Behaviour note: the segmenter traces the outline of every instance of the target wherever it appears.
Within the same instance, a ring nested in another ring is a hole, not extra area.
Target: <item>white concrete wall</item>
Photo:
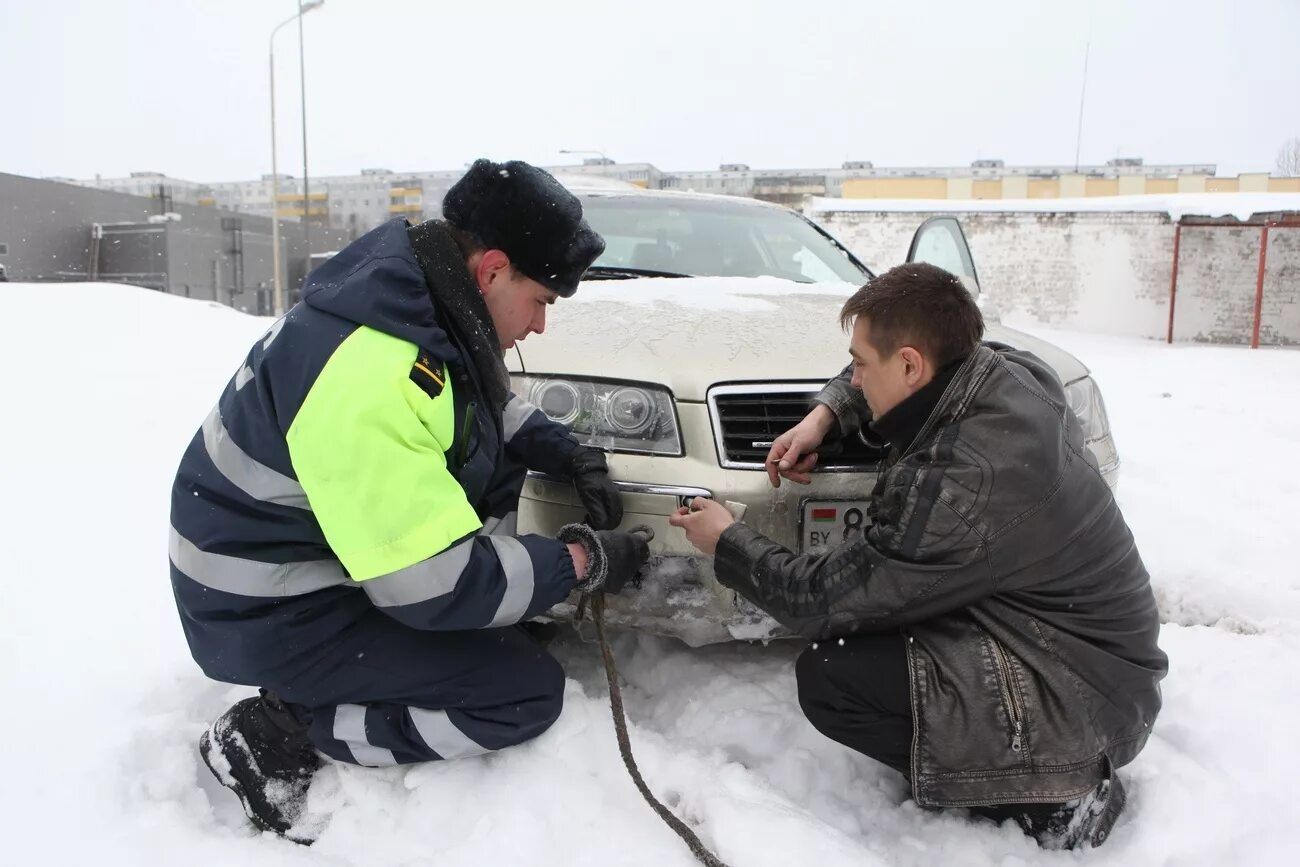
[[[1006,313],[1024,314],[1059,327],[1122,335],[1163,338],[1167,330],[1174,227],[1166,215],[1123,213],[954,213],[965,229],[984,292]],[[1249,342],[1253,315],[1260,229],[1184,227],[1181,243],[1174,339],[1234,343]],[[1270,230],[1260,343],[1300,344],[1300,228]],[[812,215],[877,273],[904,261],[913,232],[931,213],[824,212]]]

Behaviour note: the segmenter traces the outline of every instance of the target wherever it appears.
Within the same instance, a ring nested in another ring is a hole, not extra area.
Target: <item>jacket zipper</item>
[[[1001,644],[997,639],[990,636],[1008,709],[1011,716],[1014,729],[1014,734],[1010,745],[1012,752],[1021,753],[1023,745],[1023,719],[1020,706],[1016,698],[1012,683],[1012,674],[1009,661]]]
[[[909,673],[908,681],[909,691],[909,704],[912,715],[913,733],[909,757],[909,761],[912,774],[910,781],[915,791],[919,781],[917,754],[917,747],[920,730],[915,693],[914,679],[912,675],[914,638],[904,630],[903,634],[906,638],[905,652]]]
[[[475,401],[469,401],[466,407],[465,415],[462,425],[460,440],[457,446],[456,465],[458,471],[463,468],[469,457],[467,452],[469,444],[470,435],[472,431],[476,410],[476,405]]]

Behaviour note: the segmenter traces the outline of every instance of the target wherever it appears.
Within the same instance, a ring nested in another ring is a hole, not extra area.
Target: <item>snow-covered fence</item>
[[[1113,197],[1109,200],[931,201],[810,199],[805,211],[877,272],[903,261],[913,232],[926,217],[942,214],[959,217],[965,229],[984,290],[1006,314],[1023,314],[1060,327],[1119,335],[1164,338],[1168,329],[1175,223],[1185,215],[1228,216],[1245,221],[1255,214],[1300,213],[1300,194],[1209,194],[1175,196]],[[1229,343],[1250,343],[1255,312],[1261,230],[1257,226],[1183,226],[1180,242],[1174,339]],[[1261,344],[1300,344],[1300,230],[1270,231],[1260,313]]]

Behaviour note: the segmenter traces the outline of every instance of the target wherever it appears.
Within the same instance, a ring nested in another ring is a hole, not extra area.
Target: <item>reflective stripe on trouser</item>
[[[318,745],[335,759],[371,767],[381,767],[405,763],[477,756],[491,751],[466,734],[465,729],[474,729],[472,721],[456,710],[432,710],[386,703],[376,703],[371,705],[345,704],[334,707],[333,722],[329,735]],[[324,728],[329,711],[322,709],[315,712]]]
[[[307,707],[311,720],[309,735],[314,745],[331,758],[348,763],[379,766],[475,756],[530,740],[545,731],[559,717],[565,677],[558,663],[520,627],[451,632],[416,631],[376,611],[367,616],[307,672],[297,673],[284,684],[265,684],[284,700]]]

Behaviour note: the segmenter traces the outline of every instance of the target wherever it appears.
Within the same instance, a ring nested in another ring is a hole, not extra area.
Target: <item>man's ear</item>
[[[909,387],[916,388],[925,380],[928,367],[927,359],[919,350],[909,346],[905,346],[899,349],[903,361],[905,381]]]
[[[489,294],[500,285],[501,281],[509,275],[510,261],[507,255],[503,251],[496,249],[489,249],[473,255],[469,263],[471,271],[481,292],[485,294]]]

